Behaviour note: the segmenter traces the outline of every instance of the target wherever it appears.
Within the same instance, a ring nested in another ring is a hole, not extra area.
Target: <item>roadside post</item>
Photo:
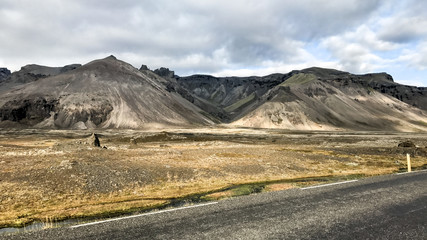
[[[411,154],[407,153],[407,164],[408,172],[411,172],[411,164],[410,155]]]

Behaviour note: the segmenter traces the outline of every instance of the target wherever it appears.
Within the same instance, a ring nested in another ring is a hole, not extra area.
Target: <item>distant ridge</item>
[[[144,64],[139,70],[129,64],[117,59],[113,55],[103,59],[95,60],[84,65],[75,64],[57,68],[34,65],[27,65],[17,72],[6,75],[0,83],[0,127],[71,129],[93,129],[126,128],[135,129],[157,127],[194,127],[221,124],[232,126],[314,130],[427,131],[427,89],[403,85],[394,82],[392,76],[386,73],[374,73],[357,75],[337,70],[314,67],[301,70],[295,70],[285,74],[279,73],[261,77],[218,77],[203,75],[180,77],[167,68],[160,68],[152,71]]]

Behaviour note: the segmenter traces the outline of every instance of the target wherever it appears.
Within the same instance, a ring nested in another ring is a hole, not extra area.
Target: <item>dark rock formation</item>
[[[274,74],[263,77],[215,77],[207,75],[196,75],[185,77],[178,77],[177,81],[179,85],[188,90],[186,94],[191,94],[194,99],[192,102],[205,111],[225,122],[228,122],[234,119],[252,104],[256,103],[260,97],[289,77],[289,74]]]
[[[174,71],[169,70],[169,68],[166,68],[162,67],[158,69],[153,70],[155,71],[153,72],[162,77],[169,78],[175,78],[176,76],[174,72]]]
[[[60,73],[64,73],[78,68],[82,66],[81,64],[69,64],[71,65],[67,65],[61,68],[59,72]]]
[[[147,65],[142,64],[139,70],[140,71],[145,71],[150,69],[148,68]]]
[[[376,91],[393,97],[408,104],[427,111],[427,87],[418,87],[399,84],[394,81],[392,76],[386,73],[373,73],[358,75],[331,69],[313,68],[309,68],[299,71],[305,73],[311,73],[316,75],[320,79],[328,81],[336,86],[343,87],[354,85],[359,85],[368,88],[371,92]]]
[[[93,133],[91,133],[93,134],[89,137],[88,142],[91,146],[97,147],[101,147],[99,139],[97,134]]]
[[[51,116],[51,112],[55,111],[58,101],[53,99],[48,99],[41,97],[29,99],[12,100],[5,103],[0,109],[0,121],[4,121],[9,120],[9,121],[18,122],[27,125],[33,125],[38,123]]]
[[[11,75],[10,69],[9,71],[7,68],[0,68],[0,82],[4,81],[2,80],[5,79]]]
[[[130,144],[135,145],[137,145],[137,139],[133,138],[130,139]]]
[[[409,141],[405,141],[400,143],[399,142],[398,147],[409,148],[415,148],[416,146],[413,142]]]

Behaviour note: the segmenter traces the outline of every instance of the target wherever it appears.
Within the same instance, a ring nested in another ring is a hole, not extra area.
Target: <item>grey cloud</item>
[[[416,16],[414,17],[404,17],[391,19],[385,23],[384,30],[381,31],[379,35],[381,39],[388,41],[399,43],[404,43],[408,42],[415,41],[424,37],[427,36],[427,17]]]
[[[0,37],[0,62],[33,63],[56,65],[63,65],[74,62],[84,63],[89,60],[111,54],[123,57],[137,67],[144,64],[154,67],[165,66],[173,69],[179,74],[194,72],[217,72],[232,68],[256,68],[267,61],[289,64],[304,60],[304,43],[317,41],[352,30],[364,23],[381,8],[385,1],[377,0],[366,1],[350,0],[284,1],[280,0],[262,1],[224,0],[210,1],[188,0],[177,1],[155,0],[140,1],[134,0],[117,1],[113,0],[37,1],[23,1],[5,0],[0,9],[1,15],[0,24],[4,33]],[[352,66],[352,54],[340,54],[347,66]],[[368,52],[359,61],[372,60]],[[339,49],[333,48],[334,53],[339,55]]]
[[[409,0],[406,1],[398,1],[400,2],[391,8],[399,8],[394,10],[398,13],[391,16],[389,16],[385,19],[380,21],[380,27],[378,37],[384,40],[397,43],[406,43],[410,42],[417,41],[427,36],[427,17],[425,13],[427,10],[427,1]]]
[[[376,0],[372,1],[359,1],[355,0],[345,1],[329,1],[325,0],[317,1],[308,1],[302,0],[289,7],[288,6],[284,6],[277,8],[283,15],[282,20],[284,32],[291,34],[296,38],[306,40],[316,38],[321,38],[341,33],[341,32],[355,27],[366,21],[380,6],[381,1]]]

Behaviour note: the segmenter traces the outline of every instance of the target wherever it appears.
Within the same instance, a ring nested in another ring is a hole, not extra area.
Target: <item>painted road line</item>
[[[355,182],[359,180],[350,180],[348,181],[338,182],[334,183],[319,185],[313,186],[302,188],[299,189],[303,190],[317,188],[328,186],[335,185],[343,184],[348,183]]]
[[[400,175],[412,173],[422,172],[426,172],[427,170],[427,169],[423,169],[425,170],[420,170],[408,172],[404,172],[396,173],[396,175]]]
[[[210,202],[208,203],[195,205],[177,208],[170,209],[153,212],[129,216],[124,217],[116,218],[100,221],[87,223],[73,226],[69,227],[71,228],[75,228],[93,225],[109,222],[117,221],[127,219],[140,217],[145,216],[158,214],[167,212],[171,212],[181,210],[192,208],[201,207],[216,204],[219,202]]]

